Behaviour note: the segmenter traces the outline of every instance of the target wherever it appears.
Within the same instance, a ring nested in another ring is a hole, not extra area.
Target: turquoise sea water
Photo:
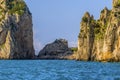
[[[120,63],[108,63],[90,62],[84,62],[68,60],[1,60],[0,63],[0,80],[120,80]]]

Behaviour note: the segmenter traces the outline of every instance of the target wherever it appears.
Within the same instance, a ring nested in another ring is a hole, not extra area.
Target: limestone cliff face
[[[80,32],[78,40],[78,50],[77,55],[79,56],[75,57],[79,60],[85,60],[102,61],[120,61],[120,0],[113,0],[113,6],[112,10],[107,10],[109,9],[105,8],[101,11],[100,19],[96,20],[94,20],[93,16],[89,16],[91,15],[87,12],[87,14],[86,12],[82,19]]]
[[[82,53],[80,54],[81,56],[78,55],[79,58],[80,56],[80,59],[87,60],[89,59],[89,56],[92,52],[92,48],[90,48],[94,45],[92,44],[94,40],[94,36],[93,25],[95,25],[91,22],[94,21],[93,16],[90,16],[90,15],[87,11],[82,19],[81,26],[81,33],[79,35],[78,44],[79,44],[78,48],[78,52]]]
[[[0,0],[0,59],[29,59],[34,57],[33,39],[32,22],[32,18],[31,13],[30,13],[28,8],[23,0]]]

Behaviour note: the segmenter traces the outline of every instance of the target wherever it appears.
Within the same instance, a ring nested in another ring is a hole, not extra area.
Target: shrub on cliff
[[[118,0],[117,3],[116,2],[113,6],[116,8],[120,6],[120,0]]]

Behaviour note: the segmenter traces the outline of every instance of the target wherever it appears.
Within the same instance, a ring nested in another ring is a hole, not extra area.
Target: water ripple
[[[65,60],[19,60],[21,61],[15,60],[1,60],[0,63],[0,80],[120,80],[120,63],[107,63],[89,62],[85,62],[75,61],[69,60],[71,61]]]

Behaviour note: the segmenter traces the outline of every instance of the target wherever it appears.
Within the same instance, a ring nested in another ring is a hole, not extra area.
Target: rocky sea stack
[[[23,0],[0,0],[0,59],[30,59],[34,57],[33,39],[33,34],[32,25],[33,27],[32,21],[32,17],[30,12],[28,8]]]
[[[56,39],[53,43],[47,44],[39,53],[38,58],[41,59],[68,59],[68,56],[72,54],[72,51],[69,47],[68,49],[68,44],[67,40],[63,39]]]
[[[93,16],[91,16],[87,11],[84,15],[81,22],[80,32],[78,40],[78,48],[77,57],[75,57],[79,60],[94,61],[120,61],[120,0],[113,0],[113,6],[112,10],[108,10],[106,7],[101,11],[100,18],[97,20],[95,20]]]

